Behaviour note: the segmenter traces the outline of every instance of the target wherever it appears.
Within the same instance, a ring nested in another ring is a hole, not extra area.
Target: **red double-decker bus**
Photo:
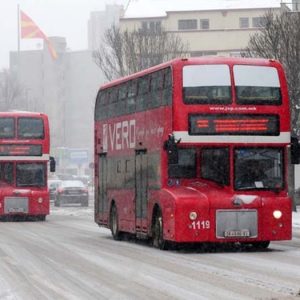
[[[47,115],[40,113],[15,111],[11,112],[0,112],[0,217],[31,217],[40,220],[44,220],[49,213],[49,192],[47,186],[47,166],[50,159],[49,152],[50,144],[49,125]],[[55,167],[55,161],[51,158],[50,171],[54,171]]]
[[[264,249],[269,246],[270,241],[291,239],[291,200],[287,193],[288,147],[291,142],[288,92],[284,71],[280,63],[274,60],[237,58],[205,57],[201,58],[177,59],[101,86],[97,96],[95,110],[95,223],[111,229],[114,239],[120,239],[123,233],[129,233],[141,238],[151,238],[154,246],[164,250],[171,242],[182,243],[192,242],[238,243]]]

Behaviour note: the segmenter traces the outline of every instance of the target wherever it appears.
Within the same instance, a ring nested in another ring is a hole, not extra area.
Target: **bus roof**
[[[115,86],[122,83],[132,79],[137,78],[155,71],[177,64],[187,65],[190,64],[240,64],[263,65],[268,66],[273,65],[277,65],[281,64],[275,59],[255,58],[248,58],[232,57],[210,56],[201,56],[203,57],[181,58],[176,58],[167,62],[151,67],[146,69],[118,79],[109,82],[104,84],[100,88],[100,90]]]
[[[14,110],[10,110],[12,111],[0,112],[0,117],[8,117],[23,116],[42,117],[46,117],[47,115],[43,113],[37,112],[24,111]]]

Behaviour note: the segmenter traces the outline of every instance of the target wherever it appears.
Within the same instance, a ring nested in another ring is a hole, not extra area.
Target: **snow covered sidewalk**
[[[300,206],[297,206],[297,212],[293,212],[292,219],[293,227],[297,227],[300,228]]]

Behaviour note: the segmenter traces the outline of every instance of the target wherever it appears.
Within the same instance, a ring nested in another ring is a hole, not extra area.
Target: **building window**
[[[208,56],[214,56],[218,54],[216,51],[191,51],[190,54],[191,57]]]
[[[249,18],[243,17],[239,19],[240,26],[238,27],[243,28],[249,28]]]
[[[181,19],[183,20],[178,20],[178,29],[181,30],[192,30],[197,29],[197,20],[195,19]]]
[[[200,29],[205,30],[209,29],[209,19],[200,19]]]
[[[261,27],[265,27],[266,23],[266,19],[263,17],[253,17],[252,20],[252,27],[257,27],[257,28]]]
[[[141,30],[146,31],[154,32],[162,30],[161,29],[161,21],[145,21],[141,22]]]

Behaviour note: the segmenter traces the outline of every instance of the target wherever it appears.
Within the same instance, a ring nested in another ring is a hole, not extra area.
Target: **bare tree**
[[[127,75],[169,60],[176,57],[181,57],[187,55],[189,46],[182,41],[175,33],[166,32],[163,28],[159,27],[150,30],[148,29],[142,29],[131,31],[127,30],[123,31],[115,25],[114,25],[106,31],[102,43],[99,48],[99,49],[93,52],[93,59],[103,72],[106,78],[110,80]]]
[[[10,109],[16,108],[16,102],[22,94],[23,93],[23,89],[17,79],[15,74],[6,69],[4,69],[0,74],[0,106],[2,111],[6,111]]]
[[[278,60],[283,64],[286,74],[288,84],[291,107],[291,122],[293,133],[299,136],[300,134],[299,130],[296,129],[300,127],[300,46],[300,14],[292,12],[284,12],[280,14],[274,14],[271,10],[264,15],[264,25],[258,32],[251,36],[247,47],[245,50],[247,56],[256,57],[273,58]]]

